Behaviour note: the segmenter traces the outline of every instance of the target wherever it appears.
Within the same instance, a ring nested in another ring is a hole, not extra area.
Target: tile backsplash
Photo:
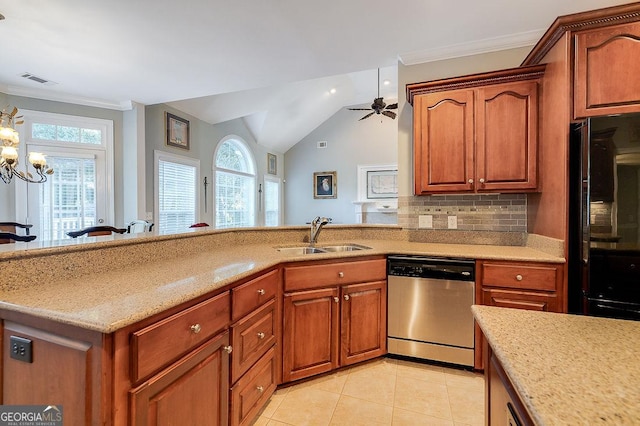
[[[485,195],[449,195],[409,196],[399,197],[398,204],[398,225],[408,229],[419,229],[419,215],[432,215],[432,228],[437,230],[448,229],[448,216],[456,216],[458,230],[476,231],[527,232],[527,194],[487,194]]]

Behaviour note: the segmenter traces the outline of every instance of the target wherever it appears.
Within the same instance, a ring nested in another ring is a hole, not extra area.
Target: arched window
[[[256,168],[253,156],[245,143],[239,137],[231,136],[221,141],[216,151],[214,164],[215,180],[215,228],[246,227],[255,226],[255,206]]]

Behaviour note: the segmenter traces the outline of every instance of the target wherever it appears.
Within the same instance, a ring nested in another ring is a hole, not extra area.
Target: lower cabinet
[[[485,424],[490,425],[515,425],[526,426],[534,424],[516,392],[500,363],[494,355],[489,345],[484,349],[487,354],[485,374]]]
[[[348,283],[349,280],[357,280],[356,276],[348,272],[363,267],[356,262],[332,262],[327,269],[336,271],[336,278],[323,279],[324,283],[333,285],[320,288],[287,292],[287,272],[285,267],[285,290],[283,306],[284,316],[283,339],[283,381],[288,382],[331,371],[336,368],[384,355],[386,351],[386,276],[385,259],[371,263],[368,275],[382,278],[378,281]],[[290,275],[297,277],[304,274],[303,266]],[[291,288],[299,288],[299,282],[289,283]],[[347,283],[339,285],[345,278]],[[319,283],[311,283],[311,288]]]
[[[130,413],[131,425],[176,425],[180,424],[193,425],[225,425],[228,421],[229,348],[229,332],[227,331],[212,339],[177,362],[130,391]]]

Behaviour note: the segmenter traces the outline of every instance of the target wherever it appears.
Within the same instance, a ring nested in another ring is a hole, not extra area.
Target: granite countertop
[[[108,272],[91,274],[63,280],[47,279],[34,285],[10,285],[0,292],[0,309],[21,312],[105,333],[110,333],[148,317],[195,298],[222,288],[234,282],[284,262],[335,259],[375,255],[402,254],[428,255],[480,259],[491,259],[533,261],[564,263],[563,259],[529,247],[428,243],[380,240],[349,240],[348,242],[368,246],[372,249],[350,252],[313,254],[309,255],[288,255],[278,252],[275,248],[279,244],[241,244],[174,258],[170,260],[151,261],[123,268],[116,265]],[[322,241],[328,245],[332,241]],[[288,247],[294,244],[281,244]]]
[[[640,352],[640,322],[633,321],[473,305],[472,310],[479,325],[533,420],[537,425],[596,424],[640,424],[640,364],[637,357]]]

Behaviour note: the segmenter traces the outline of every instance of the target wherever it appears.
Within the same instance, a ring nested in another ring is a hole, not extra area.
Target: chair
[[[22,242],[27,242],[32,241],[36,239],[36,235],[27,235],[23,236],[8,232],[0,232],[0,244],[12,243],[17,241]]]
[[[18,228],[26,230],[25,231],[25,235],[30,235],[30,228],[34,225],[28,224],[23,224],[15,222],[0,222],[0,232],[6,232],[13,233],[17,235],[17,230]]]
[[[0,233],[7,236],[0,237],[0,244],[4,244],[11,243],[18,241],[22,242],[26,242],[34,240],[37,236],[30,236],[30,228],[34,225],[28,224],[23,224],[15,222],[0,222]],[[25,235],[23,236],[18,234],[18,229],[24,229]]]
[[[151,232],[154,225],[153,223],[145,220],[135,220],[130,222],[127,228],[127,233]]]
[[[76,231],[67,232],[67,235],[73,238],[76,238],[83,235],[92,236],[110,235],[114,233],[122,234],[128,231],[124,228],[117,228],[109,226],[94,226],[86,228]]]

